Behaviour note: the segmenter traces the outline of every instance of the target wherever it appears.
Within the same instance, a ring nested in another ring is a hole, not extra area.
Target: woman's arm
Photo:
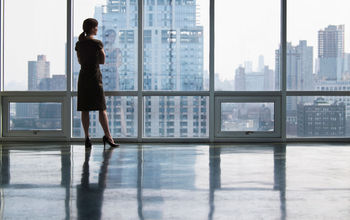
[[[105,53],[103,47],[101,50],[100,48],[99,55],[98,60],[99,58],[99,64],[104,64],[105,62]]]
[[[80,54],[77,50],[77,56],[79,64],[81,64]]]

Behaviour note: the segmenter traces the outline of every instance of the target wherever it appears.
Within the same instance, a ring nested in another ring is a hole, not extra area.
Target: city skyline
[[[142,90],[161,91],[204,91],[209,89],[208,61],[204,55],[208,49],[206,38],[207,27],[198,21],[199,11],[195,0],[163,1],[150,1],[145,2],[144,17],[143,81]],[[308,39],[300,40],[297,45],[287,41],[287,90],[312,91],[316,89],[323,90],[333,88],[341,90],[349,90],[350,80],[350,55],[345,52],[345,24],[318,27],[317,45],[311,44]],[[122,0],[120,1],[107,1],[105,5],[94,7],[94,17],[100,21],[100,31],[96,37],[103,42],[106,55],[106,63],[101,66],[104,91],[137,90],[138,74],[138,38],[137,0]],[[209,96],[145,96],[143,102],[143,136],[148,137],[208,137],[208,110]],[[273,50],[275,65],[270,65],[270,58],[264,53],[254,55],[258,59],[257,66],[248,58],[235,67],[224,70],[232,77],[225,89],[231,91],[269,91],[280,90],[281,48],[277,47]],[[223,122],[227,131],[254,129],[268,131],[274,128],[274,103],[257,102],[252,105],[244,103],[225,110],[227,117]],[[116,136],[135,137],[138,125],[136,111],[138,103],[135,96],[106,96],[108,114],[110,119],[111,132]],[[51,75],[51,61],[44,55],[37,55],[37,61],[28,61],[28,90],[33,91],[38,90],[43,91],[66,90],[66,75]],[[215,90],[222,90],[220,69],[220,57],[228,52],[235,59],[235,54],[246,50],[247,42],[252,39],[251,47],[273,33],[267,31],[267,35],[243,39],[238,38],[233,40],[233,45],[240,39],[243,46],[232,51],[229,42],[225,53],[216,53],[215,67]],[[315,97],[302,97],[287,97],[287,127],[294,127],[299,119],[299,108],[313,102]],[[80,68],[74,51],[72,55],[72,65],[73,91],[75,91]],[[345,116],[350,116],[345,112],[350,106],[350,100],[324,98],[324,102],[336,106],[342,102]],[[81,136],[80,114],[73,110],[73,136]],[[102,131],[98,124],[97,114],[93,111],[90,130],[95,135],[101,135]],[[220,50],[226,37],[225,32],[228,26],[223,30],[219,28],[215,32],[219,37],[215,42]],[[39,107],[28,108],[28,112],[39,114]],[[235,29],[243,32],[256,23],[251,22],[246,29]],[[76,100],[73,96],[73,109],[76,105]],[[73,37],[73,45],[77,41],[77,37]],[[223,18],[218,15],[216,22]],[[313,52],[317,46],[317,55]],[[26,120],[24,113],[21,119]],[[231,66],[236,64],[231,62]]]
[[[51,63],[52,73],[57,74],[64,74],[65,68],[66,16],[66,5],[57,1],[49,4],[46,0],[38,0],[36,3],[38,6],[35,12],[36,16],[33,18],[33,11],[24,9],[32,8],[33,4],[26,1],[6,1],[5,43],[6,44],[5,51],[5,90],[23,90],[27,83],[17,80],[26,77],[26,61],[34,59],[39,54],[46,54]],[[330,2],[324,1],[317,1],[317,10],[313,10],[312,16],[309,15],[311,10],[316,3],[315,1],[308,1],[308,3],[298,0],[294,1],[288,1],[288,37],[287,41],[295,45],[301,40],[307,40],[309,45],[314,46],[314,54],[317,54],[317,31],[331,24],[337,25],[342,24],[349,28],[350,15],[344,11],[343,0],[338,0]],[[264,49],[260,50],[262,45],[254,46],[260,51],[254,52],[245,51],[251,54],[247,58],[242,54],[239,56],[232,54],[233,59],[227,62],[229,66],[222,66],[222,68],[231,69],[230,75],[218,70],[214,72],[219,74],[221,79],[233,79],[235,69],[246,60],[251,60],[257,63],[258,55],[262,53],[265,57],[265,62],[270,68],[274,66],[274,50],[278,48],[278,44],[271,44],[270,40],[264,43]],[[265,9],[274,20],[279,20],[279,10],[276,12],[271,12],[267,6],[274,5],[279,9],[279,0],[265,1],[266,5],[257,5],[260,7],[250,7],[255,1],[245,1],[237,3],[226,2],[227,7],[220,6],[219,1],[215,7],[220,13],[224,15],[228,13],[230,8],[240,8],[243,10],[237,10],[237,17],[244,17],[247,22],[256,20],[259,16],[258,10]],[[96,1],[90,0],[74,0],[75,8],[74,15],[74,35],[77,36],[81,31],[81,24],[83,19],[87,17],[93,17],[95,5],[106,4],[105,0]],[[209,7],[206,1],[196,1],[200,6],[200,23],[208,23],[209,19],[208,14]],[[26,50],[19,53],[17,48],[24,48],[19,37],[23,35],[22,33],[34,33],[26,38],[34,43],[25,45]],[[34,29],[29,25],[25,25],[15,16],[19,13],[25,17],[32,18],[31,23],[37,24]],[[237,36],[236,30],[227,30],[226,36]],[[350,29],[346,28],[345,33],[345,41],[349,42],[350,33]],[[346,42],[345,47],[345,52],[350,52],[350,44]],[[216,56],[217,59],[226,59],[227,55],[220,56],[217,51]],[[38,10],[41,8],[56,8],[51,11]],[[239,33],[243,40],[247,34],[240,31]],[[38,19],[42,16],[48,17],[45,21]],[[267,32],[269,32],[269,26],[263,25]],[[205,37],[209,35],[208,28],[204,34]],[[20,29],[14,28],[10,29],[6,27],[18,27],[24,27]],[[248,10],[250,16],[243,16]],[[221,23],[217,23],[215,27],[220,28]],[[24,7],[18,8],[16,4],[20,4]],[[276,32],[276,36],[279,40],[279,32]],[[61,30],[61,34],[57,34],[57,30]],[[208,62],[208,56],[203,59]],[[46,45],[39,45],[44,42]],[[41,31],[46,29],[46,33]],[[217,29],[216,34],[220,34]],[[40,34],[40,38],[37,38],[38,34]],[[204,56],[208,55],[205,51]],[[324,15],[327,10],[327,16]],[[19,83],[17,87],[15,83]],[[245,29],[243,26],[241,30]]]

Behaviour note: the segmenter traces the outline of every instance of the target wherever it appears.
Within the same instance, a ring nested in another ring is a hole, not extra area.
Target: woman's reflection
[[[98,183],[94,183],[90,184],[89,181],[89,161],[91,153],[91,149],[86,149],[85,154],[85,160],[83,166],[83,171],[82,175],[81,184],[77,188],[77,199],[78,219],[101,219],[102,206],[103,200],[103,196],[104,190],[106,186],[106,180],[108,168],[109,161],[111,157],[114,148],[110,148],[103,151],[103,161],[100,170],[99,174]]]

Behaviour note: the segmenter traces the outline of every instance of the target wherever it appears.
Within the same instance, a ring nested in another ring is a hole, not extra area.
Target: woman
[[[94,38],[98,30],[98,23],[96,19],[88,18],[83,22],[83,33],[80,33],[79,40],[76,44],[75,50],[77,51],[78,60],[81,66],[78,82],[78,103],[77,110],[82,112],[81,117],[85,135],[85,147],[90,148],[91,146],[91,142],[89,138],[89,111],[99,111],[99,120],[105,134],[103,137],[103,142],[105,147],[106,142],[112,147],[120,146],[115,143],[110,133],[108,125],[108,119],[106,111],[106,104],[102,81],[102,76],[100,71],[99,64],[104,64],[105,60],[105,55],[102,42]]]

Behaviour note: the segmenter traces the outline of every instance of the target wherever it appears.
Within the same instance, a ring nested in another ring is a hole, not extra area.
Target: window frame
[[[2,105],[3,115],[6,114],[6,117],[3,117],[2,123],[3,133],[3,137],[68,137],[67,130],[69,121],[67,117],[68,110],[67,104],[68,104],[64,95],[60,92],[53,92],[49,94],[51,95],[45,94],[43,97],[43,94],[38,94],[42,92],[28,92],[27,94],[14,96],[12,93],[8,96],[2,96]],[[23,103],[46,103],[48,102],[61,104],[61,129],[59,130],[15,130],[10,129],[10,102]]]
[[[215,91],[214,83],[215,77],[214,59],[215,39],[215,0],[209,0],[209,61],[209,91],[151,91],[143,90],[143,75],[144,31],[144,0],[137,0],[138,7],[137,48],[137,90],[133,91],[106,91],[106,95],[111,96],[136,96],[138,104],[137,111],[138,119],[137,138],[117,138],[121,141],[136,142],[184,142],[217,142],[248,141],[252,142],[257,141],[288,142],[299,141],[346,141],[350,139],[346,137],[342,138],[286,138],[286,100],[288,96],[313,96],[317,95],[328,96],[350,96],[350,91],[287,91],[286,86],[286,73],[287,23],[287,0],[280,0],[281,5],[280,16],[280,25],[281,63],[280,70],[281,74],[280,79],[280,90],[271,92],[246,92],[224,91]],[[143,101],[145,96],[209,96],[209,138],[147,138],[143,137],[143,124],[144,112]],[[4,9],[4,1],[1,1],[0,9],[1,13],[0,19],[1,29],[0,37],[1,49],[1,56],[0,65],[1,77],[0,82],[1,86],[0,97],[1,122],[2,124],[0,140],[10,140],[11,135],[6,124],[9,119],[9,101],[17,100],[22,101],[33,101],[42,102],[55,100],[61,102],[63,108],[62,112],[63,132],[59,134],[52,134],[48,133],[39,137],[46,137],[53,140],[60,140],[60,138],[70,141],[81,141],[83,138],[72,138],[72,97],[76,96],[77,92],[72,90],[72,75],[73,35],[74,8],[73,6],[74,0],[67,0],[67,33],[66,68],[67,85],[66,91],[56,92],[52,92],[40,91],[36,92],[26,91],[4,91],[4,45]],[[217,137],[215,128],[219,125],[217,119],[219,110],[216,102],[221,96],[230,97],[240,97],[243,99],[249,96],[254,97],[259,97],[258,100],[263,100],[269,96],[278,97],[279,108],[275,109],[275,114],[279,114],[280,120],[275,122],[275,126],[280,128],[278,137],[249,137],[242,138],[238,135],[229,135],[224,138]],[[21,139],[27,141],[36,136],[25,132],[15,135],[17,141]],[[39,132],[43,134],[46,132]]]
[[[215,138],[233,138],[231,137],[239,138],[281,138],[281,128],[280,124],[281,114],[280,116],[281,97],[279,96],[262,97],[252,96],[239,96],[233,97],[217,96],[215,99],[216,112],[215,113]],[[222,103],[256,103],[259,102],[266,102],[274,104],[274,132],[264,131],[221,131],[221,121],[222,123],[221,116],[221,107]]]

